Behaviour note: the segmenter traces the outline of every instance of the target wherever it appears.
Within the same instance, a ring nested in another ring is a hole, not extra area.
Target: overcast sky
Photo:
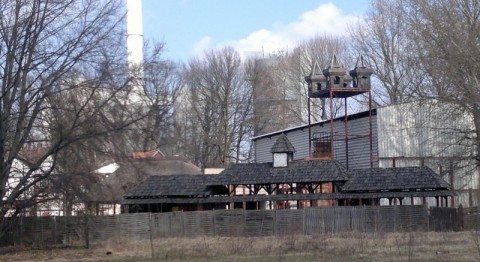
[[[339,0],[335,1],[313,0],[172,0],[143,0],[143,24],[145,40],[160,40],[166,42],[166,50],[165,57],[170,59],[186,61],[189,57],[201,55],[205,49],[231,45],[241,52],[250,51],[263,51],[267,53],[274,51],[292,48],[298,43],[312,37],[316,34],[341,34],[346,32],[347,25],[364,14],[369,6],[369,0]]]

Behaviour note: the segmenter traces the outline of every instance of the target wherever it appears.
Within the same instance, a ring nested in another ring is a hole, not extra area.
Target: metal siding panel
[[[370,153],[369,122],[369,117],[365,117],[358,119],[350,120],[348,123],[348,134],[350,139],[348,141],[348,166],[350,169],[359,168],[370,168]],[[346,157],[345,150],[346,152],[345,139],[341,140],[337,139],[335,146],[335,159],[341,162],[346,167]],[[376,159],[377,153],[377,140],[376,117],[374,114],[372,117],[372,145],[374,162],[373,160],[373,167],[377,167],[378,163]],[[345,130],[344,124],[340,123],[342,125],[335,125],[336,133],[344,138]]]
[[[470,115],[456,111],[451,105],[444,103],[432,102],[410,103],[385,107],[377,109],[378,138],[379,144],[379,157],[385,158],[398,157],[411,157],[407,159],[396,159],[395,167],[418,166],[422,165],[422,160],[411,158],[420,157],[424,158],[423,165],[428,166],[449,183],[452,181],[450,170],[453,166],[453,189],[461,189],[478,188],[478,171],[475,167],[474,159],[466,160],[450,158],[455,157],[469,156],[474,146],[458,143],[459,139],[464,139],[465,133],[457,130],[472,130],[473,122]],[[469,197],[468,193],[461,192],[455,200],[456,204],[469,205]],[[392,167],[394,161],[390,159],[381,159],[378,167]],[[429,204],[434,204],[429,198]]]
[[[370,146],[369,137],[359,139],[354,139],[349,141],[349,168],[370,168],[370,153],[369,155]],[[309,157],[309,131],[307,127],[302,130],[285,131],[285,134],[296,150],[294,157],[295,160],[300,160]],[[264,137],[255,140],[255,154],[257,163],[270,162],[272,161],[270,150],[280,134]],[[361,134],[367,135],[369,131],[369,117],[357,119],[348,121],[349,136]],[[334,158],[346,166],[345,151],[345,142],[336,140],[334,144]],[[377,145],[376,116],[372,115],[372,122],[373,154],[375,159],[377,155]],[[313,126],[311,130],[312,134],[316,132],[325,132],[330,133],[330,122],[325,122],[322,126],[318,125]],[[334,124],[334,132],[340,135],[344,135],[344,127],[343,122],[337,121]],[[378,166],[378,162],[374,160],[374,167]]]
[[[272,155],[270,152],[270,150],[275,142],[276,141],[271,138],[260,138],[262,139],[257,139],[255,142],[255,160],[257,163],[272,162]]]
[[[469,147],[458,143],[466,135],[462,132],[456,132],[456,130],[461,129],[467,130],[472,128],[472,123],[471,119],[468,115],[456,113],[448,106],[441,104],[432,103],[432,105],[425,103],[408,103],[400,105],[390,106],[377,109],[379,139],[379,157],[427,157],[454,156],[469,155],[470,151]]]

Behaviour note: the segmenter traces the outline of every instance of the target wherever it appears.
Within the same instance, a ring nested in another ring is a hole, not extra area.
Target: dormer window
[[[285,134],[281,134],[278,138],[272,148],[271,151],[273,159],[273,167],[287,167],[289,162],[293,159],[293,154],[295,150],[293,146],[290,142]]]

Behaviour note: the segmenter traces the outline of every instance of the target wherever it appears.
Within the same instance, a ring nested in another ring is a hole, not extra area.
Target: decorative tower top
[[[354,69],[347,73],[344,65],[334,53],[329,66],[320,73],[316,61],[314,64],[311,72],[309,76],[305,76],[305,80],[308,85],[308,96],[311,98],[329,98],[331,90],[336,91],[340,91],[343,93],[335,97],[347,97],[358,94],[358,91],[366,92],[371,86],[370,78],[373,73],[372,69],[367,66],[364,57],[360,56],[357,61]],[[358,88],[362,90],[354,90]]]
[[[293,159],[293,154],[296,150],[295,149],[285,134],[282,134],[276,141],[272,147],[271,152],[273,155],[273,167],[287,167],[289,162]]]
[[[339,60],[335,54],[334,54],[332,58],[331,62],[328,68],[324,70],[323,69],[323,73],[327,79],[327,89],[340,88],[348,88],[352,80],[351,76],[346,73],[346,70],[343,64]]]
[[[360,55],[357,61],[354,69],[350,71],[350,75],[352,76],[353,80],[353,88],[370,89],[371,87],[371,83],[370,78],[373,73],[373,70],[367,66],[363,56],[361,55]]]
[[[327,86],[326,87],[327,80],[325,76],[323,74],[319,69],[317,62],[315,62],[312,68],[311,74],[309,76],[305,76],[305,81],[307,82],[308,86],[308,93],[309,97],[315,97],[315,94],[323,90],[326,90]]]

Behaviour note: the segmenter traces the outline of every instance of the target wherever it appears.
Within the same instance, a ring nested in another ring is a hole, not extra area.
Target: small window
[[[335,76],[334,83],[336,85],[340,84],[341,78],[339,76]]]
[[[313,157],[316,158],[324,158],[331,159],[331,144],[328,140],[328,142],[321,141],[321,142],[316,141],[318,142],[314,142],[314,148]]]

